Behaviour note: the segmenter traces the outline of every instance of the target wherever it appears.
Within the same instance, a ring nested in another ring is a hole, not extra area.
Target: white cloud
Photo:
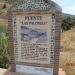
[[[66,13],[75,15],[75,5],[74,5],[72,6],[71,6],[67,8],[64,10],[62,11]]]
[[[57,3],[61,6],[61,5],[65,5],[65,3],[63,3],[67,1],[64,0],[51,0]]]
[[[51,0],[53,1],[60,5],[62,7],[62,11],[65,13],[66,13],[70,14],[75,15],[75,1],[67,0]]]

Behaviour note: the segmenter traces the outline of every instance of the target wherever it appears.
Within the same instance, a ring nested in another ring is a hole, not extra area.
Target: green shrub
[[[8,60],[7,47],[7,43],[8,45],[7,40],[8,39],[6,35],[7,29],[7,27],[5,26],[0,26],[0,68],[8,68]]]
[[[72,18],[68,16],[69,17],[65,17],[63,18],[61,27],[63,31],[69,30],[73,27],[75,26],[75,18]]]
[[[3,33],[1,32],[6,33],[7,31],[7,26],[6,25],[2,25],[1,27],[0,25],[0,33]]]

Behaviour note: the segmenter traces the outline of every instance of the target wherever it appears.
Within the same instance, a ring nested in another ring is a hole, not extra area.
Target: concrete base
[[[0,75],[30,75],[28,74],[23,74],[19,73],[11,72],[6,69],[4,69],[0,68]],[[59,75],[66,75],[65,72],[66,71],[63,71],[60,67],[59,71]]]

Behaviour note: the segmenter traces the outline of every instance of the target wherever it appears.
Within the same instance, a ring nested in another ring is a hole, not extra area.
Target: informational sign
[[[59,63],[59,59],[60,43],[60,39],[61,23],[61,9],[57,4],[53,2],[48,0],[49,1],[39,0],[20,0],[19,2],[8,10],[8,36],[9,34],[8,41],[9,41],[8,44],[9,62],[11,67],[11,71],[13,71],[23,73],[35,75],[58,75]]]
[[[22,62],[35,63],[46,64],[50,64],[51,48],[50,49],[51,45],[50,43],[51,31],[51,17],[50,14],[16,14],[16,24],[17,38],[16,38],[18,42],[17,45],[18,43],[17,47],[18,46],[17,52],[18,53],[14,53],[16,57],[15,56],[15,61],[18,62]],[[49,15],[50,17],[48,17]],[[15,48],[14,50],[16,50]],[[17,54],[17,57],[16,55]]]

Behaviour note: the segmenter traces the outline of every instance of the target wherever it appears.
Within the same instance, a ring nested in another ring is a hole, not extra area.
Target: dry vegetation
[[[72,29],[62,33],[61,38],[61,42],[62,50],[67,51],[75,51],[75,28],[72,28]]]
[[[61,67],[65,70],[67,75],[75,75],[75,28],[72,28],[72,29],[62,33],[61,38],[61,45],[62,49],[60,55],[60,67]]]
[[[0,19],[0,26],[3,25],[7,25],[7,20],[5,19]]]

